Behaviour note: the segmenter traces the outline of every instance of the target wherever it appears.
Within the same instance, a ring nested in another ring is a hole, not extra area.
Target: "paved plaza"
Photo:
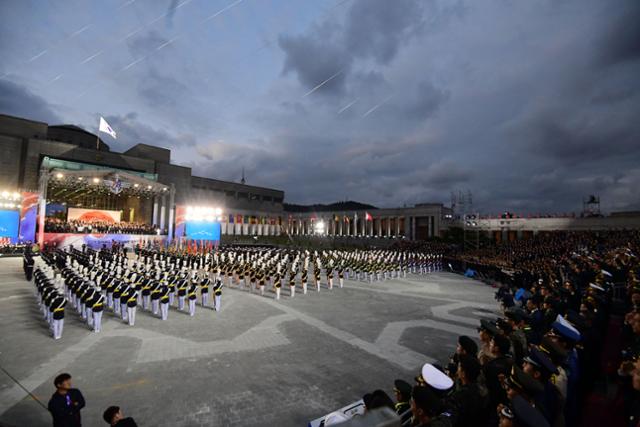
[[[140,309],[133,327],[124,324],[110,312],[104,313],[102,333],[92,333],[71,308],[66,311],[63,338],[53,341],[37,306],[32,283],[25,282],[20,258],[0,258],[0,426],[50,426],[52,417],[24,389],[46,405],[53,391],[53,377],[62,372],[70,372],[75,385],[84,393],[87,405],[82,412],[84,426],[105,426],[100,414],[110,405],[120,405],[127,416],[133,416],[140,426],[306,426],[308,421],[358,399],[365,393],[380,387],[391,394],[394,379],[403,378],[411,382],[423,363],[430,361],[444,362],[455,349],[457,335],[478,336],[475,328],[480,318],[491,317],[497,308],[491,288],[479,282],[446,272],[371,283],[346,280],[344,289],[312,291],[303,296],[299,286],[294,299],[289,298],[288,286],[284,286],[281,301],[235,289],[224,288],[221,313],[199,307],[193,318],[172,308],[165,323]]]

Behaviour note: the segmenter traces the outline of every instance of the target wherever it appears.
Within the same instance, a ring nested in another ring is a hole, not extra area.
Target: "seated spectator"
[[[133,418],[129,417],[125,418],[120,407],[116,406],[111,406],[105,410],[103,414],[103,418],[110,426],[119,427],[138,427]]]

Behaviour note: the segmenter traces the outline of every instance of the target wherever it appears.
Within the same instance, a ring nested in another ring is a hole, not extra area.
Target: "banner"
[[[181,205],[176,205],[176,212],[175,229],[174,234],[176,238],[180,238],[185,236],[185,225],[186,207]]]
[[[30,192],[22,192],[22,199],[20,215],[19,235],[18,240],[21,242],[35,242],[37,238],[35,234],[36,230],[38,202],[39,194]]]
[[[78,208],[69,208],[67,219],[68,221],[77,220],[85,222],[98,222],[117,223],[121,221],[121,211],[88,209]]]

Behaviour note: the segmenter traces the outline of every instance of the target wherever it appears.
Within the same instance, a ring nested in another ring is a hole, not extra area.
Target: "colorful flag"
[[[367,212],[365,212],[365,220],[368,221],[372,221],[373,219],[371,215]]]

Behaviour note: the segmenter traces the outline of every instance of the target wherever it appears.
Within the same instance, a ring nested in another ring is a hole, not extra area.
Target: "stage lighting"
[[[315,224],[314,225],[314,229],[316,234],[324,234],[325,229],[325,225],[323,221],[320,221]]]
[[[95,183],[99,183],[99,178],[95,177],[97,178],[93,178],[93,182]]]
[[[216,208],[215,211],[214,211],[217,216],[220,216],[222,213],[222,209],[220,208]]]
[[[134,186],[136,188],[140,187],[139,186],[139,184],[135,183]]]
[[[163,191],[167,191],[167,187],[165,187],[161,190]]]
[[[20,193],[16,192],[14,192],[13,195],[13,199],[15,200],[19,200],[21,197]]]
[[[9,193],[7,191],[3,191],[2,193],[2,197],[6,199],[7,198],[9,197]]]
[[[57,179],[61,179],[65,177],[64,176],[62,173],[57,173],[56,176]]]
[[[151,190],[152,186],[150,185],[148,185],[147,188],[149,190]]]

